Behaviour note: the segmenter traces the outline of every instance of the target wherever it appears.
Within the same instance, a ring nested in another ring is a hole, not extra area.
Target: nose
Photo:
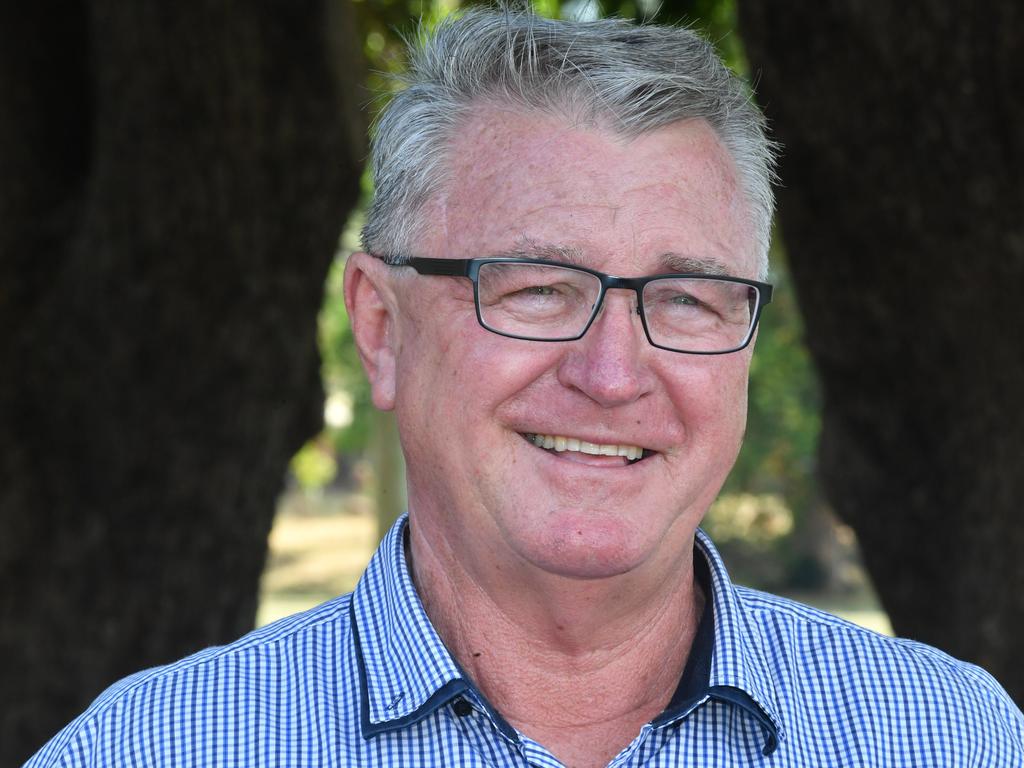
[[[562,385],[579,391],[605,408],[633,402],[651,390],[655,378],[645,361],[654,350],[648,343],[635,307],[636,293],[616,290],[607,292],[598,315],[583,338],[568,344],[569,348],[558,369],[558,380]]]

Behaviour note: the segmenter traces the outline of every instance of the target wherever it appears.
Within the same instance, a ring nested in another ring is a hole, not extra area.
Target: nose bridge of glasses
[[[615,307],[625,302],[628,309],[625,318],[636,318],[641,315],[641,295],[640,290],[636,285],[628,283],[626,279],[612,278],[616,281],[611,284],[605,284],[597,311],[594,315],[594,323],[598,322],[604,317],[617,313]],[[609,304],[613,305],[610,310]]]
[[[609,300],[609,291],[627,291],[632,294],[632,302],[631,313],[641,315],[642,293],[643,283],[634,278],[626,278],[606,275],[601,278],[603,290],[599,312],[603,312],[604,306]],[[625,297],[627,301],[631,297]]]

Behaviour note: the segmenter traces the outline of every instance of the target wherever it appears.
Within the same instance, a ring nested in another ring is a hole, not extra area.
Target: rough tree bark
[[[0,765],[18,764],[112,681],[132,671],[240,636],[252,626],[267,537],[288,458],[322,423],[316,321],[324,279],[343,222],[356,197],[362,156],[358,51],[348,3],[98,1],[54,8],[34,3],[8,4],[0,17],[0,424]]]
[[[1019,662],[1024,626],[1024,536],[1020,507],[1024,494],[1024,345],[1021,338],[1024,312],[1024,72],[1024,7],[1014,0],[958,5],[939,0],[888,3],[830,0],[798,12],[780,3],[741,3],[741,28],[762,103],[784,148],[779,219],[806,323],[807,339],[825,390],[820,472],[833,506],[859,534],[868,568],[897,632],[929,643],[981,664],[997,676],[1019,703],[1024,701],[1024,666]]]

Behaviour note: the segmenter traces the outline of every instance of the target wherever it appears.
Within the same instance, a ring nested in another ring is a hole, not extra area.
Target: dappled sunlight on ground
[[[353,589],[377,544],[377,528],[371,505],[364,497],[332,495],[313,500],[290,497],[282,502],[269,539],[268,563],[262,579],[257,624],[263,625],[277,619],[312,607]]]

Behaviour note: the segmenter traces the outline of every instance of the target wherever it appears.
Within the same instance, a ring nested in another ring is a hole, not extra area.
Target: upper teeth
[[[536,446],[557,451],[576,451],[594,455],[623,456],[630,460],[642,458],[644,448],[635,445],[613,444],[597,444],[571,437],[552,435],[533,434],[527,436]]]

